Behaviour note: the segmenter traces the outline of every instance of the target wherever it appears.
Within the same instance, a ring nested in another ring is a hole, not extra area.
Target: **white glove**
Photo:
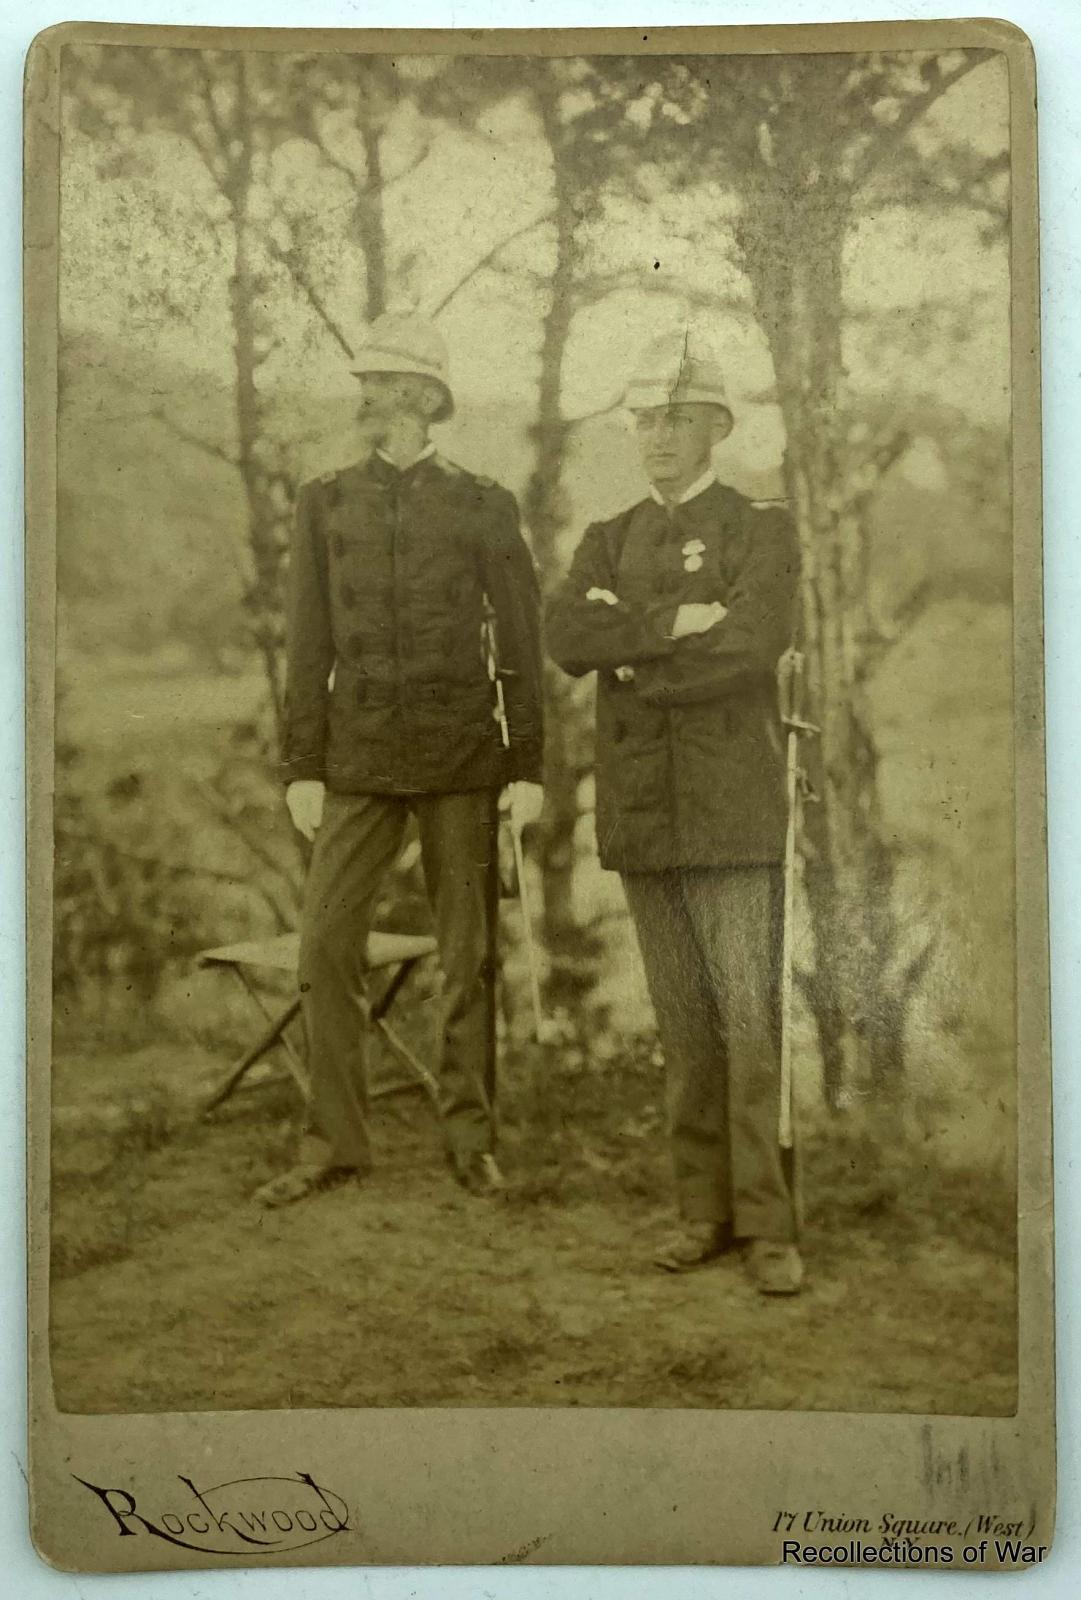
[[[325,784],[318,780],[296,780],[287,786],[285,799],[293,825],[305,838],[311,842],[322,821],[325,793]]]
[[[515,781],[508,788],[509,812],[512,824],[516,832],[520,834],[523,829],[536,823],[540,815],[543,803],[543,787],[538,783],[523,781]]]
[[[719,601],[710,603],[684,603],[678,607],[671,635],[674,640],[703,633],[707,631],[727,615],[727,609]]]

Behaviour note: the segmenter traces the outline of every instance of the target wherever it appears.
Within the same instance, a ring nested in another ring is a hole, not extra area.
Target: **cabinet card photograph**
[[[691,1562],[1011,1567],[1037,1562],[1052,1540],[1054,1470],[1034,71],[1029,41],[1006,22],[781,28],[377,33],[62,25],[31,46],[26,89],[26,290],[30,739],[31,1477],[37,1548],[73,1572],[270,1564]]]

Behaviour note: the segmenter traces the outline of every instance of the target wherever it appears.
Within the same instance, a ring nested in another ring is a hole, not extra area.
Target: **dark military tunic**
[[[777,715],[776,665],[790,639],[798,575],[798,553],[793,524],[784,509],[756,504],[715,481],[694,498],[669,510],[651,498],[588,528],[547,617],[548,646],[557,662],[575,676],[597,669],[596,825],[602,864],[623,871],[776,864],[783,859],[786,820],[783,743]],[[706,633],[674,642],[669,635],[680,603],[721,601],[729,614]],[[586,598],[591,589],[610,591],[619,604]],[[619,682],[615,668],[633,667],[633,681]]]
[[[336,793],[406,795],[471,791],[541,777],[541,677],[536,574],[520,530],[515,499],[507,490],[433,453],[402,473],[374,453],[368,460],[304,485],[298,500],[288,596],[288,669],[283,766],[284,780],[321,779]],[[509,754],[503,747],[482,647],[485,596],[494,610],[511,742]]]
[[[317,1165],[366,1170],[370,1163],[365,1078],[365,1034],[358,1005],[365,988],[365,951],[379,890],[415,820],[442,964],[439,1082],[444,1138],[456,1166],[492,1149],[495,1136],[495,947],[498,883],[496,840],[498,791],[506,782],[541,776],[541,690],[537,583],[512,494],[432,453],[402,471],[377,456],[305,486],[299,497],[289,586],[287,698],[283,766],[285,780],[324,780],[329,790],[308,873],[301,927],[299,975],[312,1090],[303,1159]],[[482,640],[487,605],[494,615],[512,748],[504,749]]]

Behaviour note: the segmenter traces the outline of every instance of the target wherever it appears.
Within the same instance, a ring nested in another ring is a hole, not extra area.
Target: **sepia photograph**
[[[77,1410],[443,1403],[746,1406],[1010,1412],[1015,1386],[1007,96],[1000,54],[714,58],[431,59],[72,46],[64,51],[61,220],[52,1355],[59,1404]]]
[[[642,54],[625,34],[505,49],[479,35],[334,49],[331,35],[84,29],[56,40],[55,621],[46,1065],[36,1082],[48,1125],[47,1379],[56,1413],[83,1416],[453,1408],[537,1408],[1014,1418],[1019,1397],[1019,1036],[1015,330],[1016,63],[988,23],[962,46],[714,49],[677,32]]]

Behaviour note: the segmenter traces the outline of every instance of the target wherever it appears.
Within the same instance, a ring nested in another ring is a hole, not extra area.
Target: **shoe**
[[[491,1196],[505,1192],[508,1187],[493,1154],[486,1152],[464,1159],[452,1161],[452,1167],[456,1181],[470,1193],[479,1196]]]
[[[654,1265],[672,1273],[691,1271],[706,1264],[731,1249],[734,1242],[730,1223],[689,1222],[654,1255]]]
[[[357,1168],[308,1163],[300,1163],[257,1189],[252,1197],[255,1203],[267,1209],[275,1209],[295,1203],[312,1195],[332,1189],[359,1177]]]
[[[798,1251],[793,1244],[758,1238],[749,1241],[746,1253],[746,1262],[749,1275],[758,1292],[767,1295],[794,1295],[799,1292],[803,1277],[803,1265]]]

